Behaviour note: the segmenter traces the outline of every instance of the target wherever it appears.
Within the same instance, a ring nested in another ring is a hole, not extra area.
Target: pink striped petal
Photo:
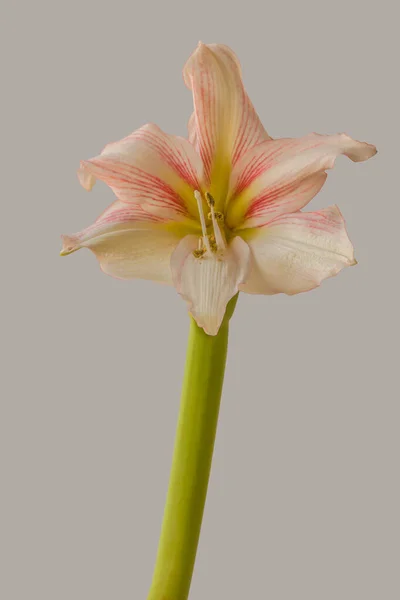
[[[194,112],[189,122],[189,139],[194,142],[203,161],[208,178],[211,183],[211,191],[217,202],[222,201],[220,197],[226,194],[231,166],[237,163],[246,152],[256,144],[264,140],[270,139],[263,127],[244,89],[239,62],[235,54],[227,46],[215,44],[207,45],[200,43],[185,65],[183,74],[186,85],[193,92]]]
[[[310,290],[320,285],[323,280],[336,274],[345,267],[356,264],[353,247],[347,235],[344,219],[336,205],[319,211],[306,213],[299,212],[279,216],[266,226],[250,230],[243,230],[242,234],[251,249],[251,264],[249,276],[245,283],[240,287],[241,291],[253,294],[268,294],[285,293],[291,295]]]
[[[119,199],[125,202],[151,205],[156,213],[158,209],[167,210],[172,214],[186,215],[193,211],[194,216],[197,210],[193,190],[201,188],[203,166],[199,157],[191,144],[185,139],[167,134],[155,125],[148,124],[118,142],[108,144],[100,155],[87,161],[82,161],[78,174],[81,183],[85,189],[90,190],[98,178],[109,185]]]
[[[95,223],[77,234],[62,237],[63,244],[61,255],[67,255],[81,248],[88,248],[96,255],[102,269],[105,273],[120,279],[131,279],[135,278],[148,279],[164,283],[172,284],[170,261],[171,255],[180,240],[188,231],[184,225],[173,224],[153,214],[148,214],[141,206],[130,204],[117,200],[97,219]]]
[[[264,142],[248,152],[236,166],[232,173],[228,203],[227,223],[231,227],[250,227],[264,224],[280,214],[293,212],[302,208],[312,199],[322,186],[325,180],[325,170],[334,167],[335,159],[342,153],[355,162],[364,161],[376,154],[375,146],[354,140],[345,134],[328,135],[311,134],[302,138],[294,139],[289,138]]]
[[[173,254],[171,260],[171,267],[174,284],[181,296],[187,301],[189,310],[199,326],[209,335],[216,335],[223,320],[227,304],[232,297],[238,292],[239,286],[245,279],[248,269],[250,254],[247,244],[239,237],[234,238],[222,255],[206,253],[202,258],[196,258],[192,253],[198,246],[199,236],[189,235],[182,240]]]

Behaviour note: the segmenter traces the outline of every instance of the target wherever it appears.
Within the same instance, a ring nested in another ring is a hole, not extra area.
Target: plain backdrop
[[[93,255],[84,251],[60,259],[60,233],[72,233],[90,224],[114,198],[109,188],[99,183],[90,195],[80,187],[75,173],[80,160],[97,154],[107,142],[119,139],[149,121],[171,133],[184,135],[193,103],[181,75],[182,66],[199,41],[229,44],[241,59],[246,87],[267,130],[273,137],[342,132],[377,145],[378,156],[359,165],[341,157],[311,209],[337,203],[345,215],[359,265],[324,283],[318,290],[294,297],[241,296],[233,321],[220,423],[204,521],[190,600],[216,599],[317,600],[396,600],[400,597],[399,382],[399,241],[398,138],[399,134],[398,29],[395,2],[358,0],[242,1],[217,0],[153,2],[86,0],[7,2],[2,12],[1,183],[2,309],[0,579],[1,600],[144,600],[150,585],[168,480],[183,369],[188,322],[185,305],[173,289],[142,281],[120,282],[102,274]]]

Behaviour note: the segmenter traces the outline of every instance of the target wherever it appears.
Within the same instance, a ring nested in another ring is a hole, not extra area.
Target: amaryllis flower
[[[343,154],[355,162],[367,160],[377,152],[374,146],[354,140],[345,134],[329,135],[311,134],[299,139],[272,139],[264,129],[243,87],[240,66],[235,54],[226,46],[200,43],[184,67],[184,81],[193,94],[194,111],[190,119],[188,140],[167,134],[154,125],[146,125],[120,141],[107,145],[99,156],[82,162],[79,171],[79,179],[85,189],[91,190],[97,178],[109,185],[117,199],[92,225],[78,234],[63,237],[63,256],[84,247],[93,251],[105,273],[122,279],[141,278],[174,285],[188,304],[189,310],[199,325],[211,336],[218,332],[228,301],[239,291],[255,294],[295,294],[315,288],[326,278],[355,263],[353,248],[346,232],[344,220],[336,205],[314,212],[301,212],[321,188],[338,155]]]

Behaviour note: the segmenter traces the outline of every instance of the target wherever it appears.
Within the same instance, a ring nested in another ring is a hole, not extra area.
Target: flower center
[[[208,214],[208,218],[211,222],[212,232],[209,234],[205,218],[203,207],[203,199],[201,194],[197,189],[194,193],[198,206],[200,221],[202,229],[202,236],[199,240],[199,248],[194,251],[193,254],[196,258],[202,258],[206,255],[219,254],[221,258],[226,248],[226,241],[224,235],[219,226],[219,223],[223,223],[224,219],[224,216],[221,212],[215,211],[215,201],[209,192],[205,192],[205,199],[210,210]]]

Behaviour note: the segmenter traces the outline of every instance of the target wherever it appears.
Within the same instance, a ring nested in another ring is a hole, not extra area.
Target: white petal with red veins
[[[122,279],[130,279],[137,278],[153,280],[159,282],[172,284],[170,264],[171,256],[181,238],[187,234],[187,230],[184,225],[173,225],[145,212],[141,206],[127,204],[121,201],[116,201],[99,217],[95,223],[79,233],[62,237],[63,242],[62,255],[67,255],[81,248],[88,248],[95,254],[103,271],[112,276]]]
[[[185,139],[167,134],[155,125],[148,124],[118,142],[108,144],[99,156],[82,162],[78,174],[81,183],[88,191],[93,187],[96,177],[109,185],[119,199],[127,202],[149,205],[155,213],[158,209],[179,215],[196,214],[196,206],[193,196],[193,189],[200,189],[203,176],[203,168],[201,160],[191,144]]]
[[[186,85],[192,90],[194,103],[194,112],[189,122],[189,139],[194,143],[202,159],[211,186],[210,190],[218,205],[227,190],[229,176],[232,166],[237,163],[247,150],[263,140],[270,139],[263,127],[244,89],[239,62],[235,54],[227,46],[215,44],[207,45],[200,43],[185,65],[183,74]]]
[[[345,134],[330,135],[311,134],[302,138],[274,140],[262,143],[248,152],[236,166],[232,173],[228,198],[227,221],[230,227],[249,227],[266,223],[278,215],[295,211],[301,209],[312,199],[322,186],[325,180],[325,170],[333,167],[336,158],[342,153],[355,162],[364,161],[376,154],[375,146],[354,140]]]
[[[181,295],[188,302],[189,310],[199,326],[209,335],[216,335],[223,320],[227,304],[232,297],[238,292],[239,286],[246,278],[248,269],[250,253],[248,246],[241,238],[237,237],[231,242],[221,255],[207,252],[202,258],[197,258],[192,254],[198,244],[198,237],[189,235],[182,240],[172,256],[171,261],[171,267],[174,284]]]
[[[280,216],[266,226],[249,230],[243,230],[243,237],[251,249],[251,265],[249,275],[244,285],[240,286],[241,291],[254,294],[274,294],[282,292],[291,295],[310,290],[318,286],[323,280],[336,274],[345,267],[356,264],[353,247],[348,237],[342,215],[335,205],[319,211],[306,213],[299,212]]]

